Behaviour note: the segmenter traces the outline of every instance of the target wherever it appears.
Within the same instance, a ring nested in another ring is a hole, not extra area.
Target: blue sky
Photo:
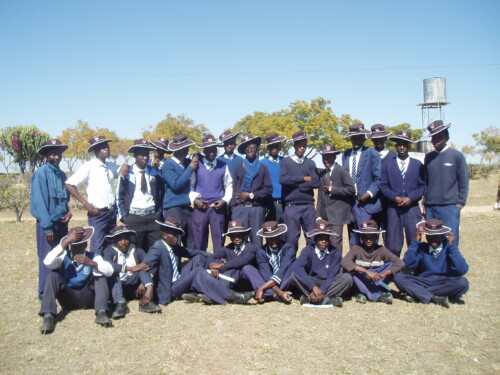
[[[55,137],[65,128],[75,126],[78,120],[86,121],[93,127],[108,127],[124,137],[139,138],[143,129],[162,120],[167,113],[184,114],[199,123],[204,123],[216,135],[248,114],[258,111],[270,112],[287,107],[293,100],[308,100],[320,96],[331,100],[335,114],[347,113],[370,126],[376,123],[393,125],[408,121],[415,127],[421,127],[421,110],[416,104],[423,101],[423,78],[446,77],[449,106],[444,119],[452,123],[451,140],[459,147],[472,143],[471,134],[492,125],[499,126],[500,110],[500,1],[488,1],[256,1],[0,1],[0,127],[34,124]]]

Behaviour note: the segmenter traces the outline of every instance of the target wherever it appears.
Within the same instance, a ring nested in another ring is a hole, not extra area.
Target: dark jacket
[[[425,169],[423,165],[419,160],[408,157],[405,161],[410,161],[406,170],[404,180],[401,174],[400,167],[400,159],[394,158],[388,160],[382,164],[382,179],[380,185],[381,192],[387,199],[389,205],[395,207],[396,205],[394,201],[397,196],[402,197],[409,197],[412,202],[412,206],[418,205],[418,202],[424,194],[426,189],[425,184]]]

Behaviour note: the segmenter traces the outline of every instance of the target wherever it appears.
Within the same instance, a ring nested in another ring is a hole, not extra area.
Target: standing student
[[[272,194],[272,184],[269,172],[266,166],[260,162],[257,156],[257,152],[261,142],[261,137],[255,136],[248,134],[243,137],[237,151],[246,155],[244,161],[235,167],[233,182],[233,197],[231,201],[231,220],[241,220],[245,226],[251,229],[250,237],[252,242],[259,248],[262,244],[262,238],[256,235],[256,231],[263,225],[266,205]]]
[[[310,231],[314,228],[315,222],[314,189],[319,187],[319,179],[315,163],[311,159],[307,159],[304,155],[307,148],[307,135],[305,131],[301,130],[294,133],[291,139],[286,142],[292,143],[295,151],[294,155],[284,158],[281,165],[280,176],[280,180],[285,208],[283,218],[284,223],[288,226],[287,237],[287,242],[291,243],[298,250],[298,242],[300,237],[301,229],[306,233]]]
[[[352,180],[348,172],[341,166],[335,162],[337,155],[341,153],[331,144],[322,145],[321,153],[323,162],[325,169],[319,174],[320,184],[318,192],[316,211],[317,220],[322,219],[331,223],[333,232],[337,234],[330,239],[333,246],[343,252],[343,226],[351,224],[354,220],[354,216],[352,210],[352,203],[355,190]]]
[[[450,227],[455,236],[457,245],[459,244],[459,237],[460,215],[461,209],[465,206],[467,199],[469,187],[469,175],[467,165],[464,157],[462,153],[451,148],[447,143],[449,140],[449,130],[450,124],[444,125],[441,120],[437,120],[428,125],[429,135],[435,150],[429,153],[425,156],[424,165],[426,169],[426,183],[427,187],[424,200],[425,217],[428,219],[434,218],[442,220],[445,226]]]
[[[240,132],[233,133],[230,131],[224,131],[219,137],[220,143],[223,145],[217,145],[224,148],[224,153],[216,158],[219,160],[227,164],[232,177],[234,178],[234,171],[237,165],[241,164],[243,161],[242,157],[234,153],[234,149],[236,148],[236,139]]]
[[[411,139],[411,132],[405,130],[401,131],[397,131],[395,136],[391,137],[390,140],[396,142],[397,158],[393,158],[382,164],[382,179],[380,185],[381,191],[387,202],[387,228],[386,238],[383,243],[389,250],[399,257],[403,246],[404,238],[403,232],[406,236],[406,242],[408,246],[414,237],[415,239],[416,225],[420,220],[422,215],[420,210],[419,203],[425,191],[425,171],[424,167],[420,161],[409,156],[410,145],[414,142]]]
[[[137,139],[134,143],[128,150],[129,153],[133,153],[135,160],[134,164],[126,177],[120,176],[117,187],[116,200],[119,220],[136,232],[136,245],[140,248],[147,252],[152,245],[159,239],[159,228],[155,221],[161,217],[163,186],[163,180],[157,170],[148,165],[150,152],[155,149],[144,139]]]
[[[281,136],[276,133],[272,132],[265,135],[266,143],[261,144],[267,147],[268,152],[268,156],[263,158],[261,161],[268,169],[270,174],[273,187],[272,198],[269,202],[268,207],[269,212],[266,217],[268,221],[273,221],[282,222],[283,207],[282,194],[282,186],[279,180],[280,176],[280,167],[283,157],[279,155],[281,148],[281,142],[286,141],[286,136]]]
[[[160,172],[162,168],[165,161],[165,154],[171,155],[172,153],[168,148],[169,140],[163,137],[159,137],[156,141],[148,141],[154,148],[153,152],[153,156],[150,160],[148,164]]]
[[[66,174],[58,167],[62,158],[62,153],[69,147],[66,145],[62,145],[58,139],[53,139],[46,142],[37,152],[45,157],[46,163],[39,168],[34,174],[32,178],[30,204],[30,212],[36,219],[37,252],[39,264],[38,289],[38,298],[42,299],[46,279],[50,271],[43,263],[44,258],[52,249],[68,232],[68,223],[73,215],[69,210],[69,195],[64,186],[66,179]]]
[[[196,249],[206,250],[208,246],[208,240],[209,228],[211,233],[214,252],[223,247],[223,233],[225,228],[226,216],[226,208],[232,197],[233,192],[232,179],[228,165],[219,160],[216,160],[218,143],[210,133],[202,138],[202,144],[197,147],[204,150],[204,155],[200,161],[199,168],[192,174],[191,181],[191,194],[194,199],[193,226],[195,245]]]
[[[350,137],[352,148],[345,151],[343,155],[342,163],[344,168],[349,171],[355,187],[356,191],[354,198],[353,210],[355,221],[349,230],[350,234],[350,246],[360,243],[359,236],[352,230],[361,228],[362,223],[372,219],[374,215],[382,210],[379,194],[379,186],[381,178],[381,161],[378,152],[373,149],[363,145],[370,132],[365,129],[362,122],[349,126],[349,130],[345,137]]]

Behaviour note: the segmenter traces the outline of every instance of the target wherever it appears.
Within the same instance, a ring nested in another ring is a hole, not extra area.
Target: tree
[[[42,162],[43,158],[37,151],[42,145],[50,139],[49,134],[40,131],[35,125],[27,126],[18,125],[20,126],[10,127],[0,130],[0,148],[12,157],[12,162],[18,165],[21,174],[29,173],[33,173],[36,168]]]
[[[0,209],[7,209],[14,212],[16,216],[16,221],[20,223],[23,213],[30,204],[30,196],[31,174],[27,173],[14,176],[10,176],[8,175],[0,177]]]
[[[1,151],[0,156],[0,161],[4,167],[6,173],[9,173],[9,169],[13,162],[13,160],[10,154],[0,147]]]
[[[485,160],[491,163],[497,159],[500,155],[500,129],[495,126],[491,126],[477,133],[471,134],[476,143],[475,152],[480,155],[481,159],[480,161],[481,163]]]
[[[424,130],[420,128],[414,129],[411,128],[411,124],[407,123],[401,123],[401,124],[394,126],[386,126],[386,130],[388,131],[392,131],[392,134],[387,138],[389,138],[394,135],[398,131],[404,131],[402,130],[410,131],[412,134],[412,140],[416,141],[421,140],[422,136],[423,136]],[[393,150],[396,150],[396,143],[388,140],[387,145],[387,147]]]

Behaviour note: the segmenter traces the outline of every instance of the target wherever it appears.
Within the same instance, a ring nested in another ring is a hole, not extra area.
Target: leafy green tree
[[[20,222],[24,212],[30,203],[30,194],[31,174],[29,173],[12,176],[13,175],[5,175],[0,177],[0,209],[6,209],[15,213],[17,222]]]
[[[500,155],[500,129],[495,126],[491,126],[477,133],[471,134],[476,143],[475,149],[477,154],[479,154],[481,158],[481,163],[485,160],[491,163],[497,159]]]
[[[415,141],[421,140],[422,137],[424,132],[421,128],[412,129],[411,124],[407,123],[402,123],[395,126],[386,126],[386,130],[388,131],[392,131],[392,134],[387,138],[389,138],[394,135],[398,131],[407,130],[405,131],[410,131],[412,134],[412,139]],[[397,149],[396,148],[395,142],[389,141],[388,139],[387,143],[387,147],[393,150]],[[415,151],[414,146],[411,150],[411,151]]]

